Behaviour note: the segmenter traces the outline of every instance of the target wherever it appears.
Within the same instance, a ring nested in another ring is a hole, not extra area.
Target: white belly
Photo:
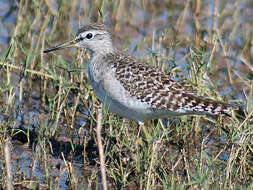
[[[104,105],[106,109],[108,109],[115,114],[135,121],[139,123],[139,122],[143,122],[148,119],[147,117],[151,112],[148,105],[136,99],[131,97],[130,95],[124,88],[120,83],[119,81],[114,81],[114,80],[97,83],[90,76],[90,83],[96,95],[99,99]]]

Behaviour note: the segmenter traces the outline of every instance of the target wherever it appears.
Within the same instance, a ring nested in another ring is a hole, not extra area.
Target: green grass
[[[224,1],[214,5],[214,14],[204,0],[189,3],[171,2],[152,3],[145,1],[127,3],[123,1],[91,1],[88,7],[88,1],[81,1],[80,5],[75,1],[61,1],[52,5],[50,1],[20,1],[18,6],[17,21],[10,36],[11,40],[2,54],[0,65],[0,181],[0,188],[7,189],[8,180],[17,189],[29,188],[51,189],[68,187],[70,189],[90,189],[101,188],[101,180],[99,158],[97,150],[95,129],[97,122],[97,112],[101,105],[89,85],[86,70],[89,59],[88,54],[76,48],[58,51],[48,55],[43,54],[43,50],[56,44],[72,39],[79,24],[105,21],[113,32],[113,37],[117,47],[122,50],[133,49],[133,53],[140,52],[137,56],[179,80],[186,88],[198,94],[222,101],[244,105],[247,110],[249,118],[239,120],[234,116],[227,118],[221,117],[216,120],[202,116],[186,116],[167,121],[156,120],[144,123],[150,138],[133,122],[116,116],[104,109],[102,137],[106,159],[106,174],[109,189],[253,189],[253,154],[252,139],[253,125],[248,121],[252,111],[252,73],[251,69],[252,57],[252,31],[250,18],[253,5],[250,0],[242,0],[240,4]],[[7,163],[8,148],[11,156],[12,178],[8,178]],[[168,12],[168,17],[163,19],[161,12]],[[145,11],[147,19],[143,19],[140,11]],[[142,40],[137,39],[143,32],[146,33]],[[212,27],[207,23],[210,18],[213,23]],[[29,161],[29,167],[24,166],[25,161]],[[242,11],[244,3],[248,11]],[[152,32],[155,25],[157,32]],[[137,43],[133,45],[133,38]]]

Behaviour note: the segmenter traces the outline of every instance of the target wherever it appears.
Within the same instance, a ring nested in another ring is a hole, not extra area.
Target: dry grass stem
[[[99,152],[100,167],[102,179],[102,182],[103,190],[107,190],[108,188],[107,189],[106,172],[105,159],[104,150],[102,142],[101,132],[102,126],[102,109],[100,109],[98,110],[97,121],[96,133],[97,135],[97,145]]]

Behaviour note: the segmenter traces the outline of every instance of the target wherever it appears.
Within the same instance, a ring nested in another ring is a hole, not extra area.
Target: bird
[[[143,126],[146,121],[154,119],[163,119],[177,116],[192,115],[203,115],[212,116],[227,115],[227,113],[237,109],[236,106],[223,102],[214,100],[206,97],[200,96],[187,90],[179,83],[162,71],[147,63],[139,60],[117,49],[113,44],[112,35],[105,24],[93,23],[80,27],[74,39],[52,47],[42,52],[47,53],[57,50],[75,46],[76,47],[86,49],[90,52],[90,61],[88,65],[88,76],[90,84],[99,100],[104,104],[105,108],[117,115],[134,121]]]

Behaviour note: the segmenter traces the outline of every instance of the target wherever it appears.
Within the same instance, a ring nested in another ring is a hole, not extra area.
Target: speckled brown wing
[[[143,102],[145,102],[151,106],[151,108],[162,110],[177,111],[181,112],[185,111],[189,111],[197,113],[209,114],[214,115],[219,114],[223,114],[228,111],[235,109],[232,105],[202,97],[197,96],[192,93],[185,91],[183,87],[168,76],[163,72],[147,64],[139,62],[135,59],[122,53],[114,53],[106,55],[106,60],[113,69],[115,69],[115,76],[129,93],[134,97]]]

